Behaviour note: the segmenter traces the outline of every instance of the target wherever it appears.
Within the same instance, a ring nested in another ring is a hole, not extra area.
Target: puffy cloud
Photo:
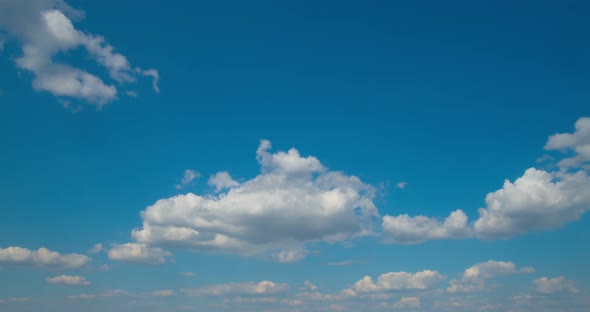
[[[130,243],[125,243],[127,244],[114,245],[108,252],[109,259],[135,263],[156,265],[165,263],[171,255],[170,253],[156,247],[151,247],[144,244]]]
[[[230,175],[227,171],[217,172],[216,174],[211,176],[208,182],[208,184],[215,187],[216,192],[219,192],[221,190],[225,189],[239,186],[239,183],[233,180]]]
[[[421,306],[421,301],[419,297],[402,297],[399,301],[394,303],[394,308],[402,309],[405,308],[420,308]]]
[[[82,267],[88,263],[91,259],[86,256],[78,254],[69,254],[63,255],[59,253],[43,247],[35,251],[20,247],[9,247],[4,249],[0,248],[0,266],[6,265],[25,266],[40,267],[62,269],[69,269]]]
[[[551,294],[555,293],[562,292],[578,293],[578,289],[575,286],[574,282],[569,280],[562,276],[558,276],[560,277],[552,278],[542,277],[533,281],[533,285],[536,292],[543,294]]]
[[[211,296],[234,295],[266,295],[282,293],[288,290],[289,286],[286,284],[278,284],[271,281],[262,281],[258,283],[253,282],[239,283],[232,283],[216,285],[190,289],[182,289],[182,292],[190,296]]]
[[[102,252],[104,249],[103,245],[101,244],[96,244],[87,252],[93,254],[94,254]]]
[[[50,284],[71,285],[76,285],[83,286],[90,285],[90,282],[86,280],[86,278],[82,276],[76,276],[60,275],[62,276],[58,276],[50,278],[46,278],[46,282]]]
[[[180,182],[181,183],[175,186],[177,187],[175,188],[180,189],[189,184],[194,180],[200,177],[200,174],[194,170],[190,169],[186,169],[184,172],[183,177]]]
[[[391,216],[387,215],[383,217],[382,226],[387,241],[398,243],[419,243],[427,240],[440,239],[461,239],[471,236],[471,230],[467,222],[467,217],[462,210],[457,210],[453,212],[442,222],[434,218],[423,216],[417,216],[413,217],[406,214],[395,216]]]
[[[479,208],[480,217],[473,226],[477,236],[484,238],[503,238],[525,233],[536,230],[553,229],[560,227],[569,222],[578,220],[590,207],[590,180],[586,172],[581,170],[574,173],[562,172],[551,172],[530,168],[524,174],[513,183],[507,180],[502,189],[489,193],[486,197],[486,208]]]
[[[154,77],[154,84],[157,88],[157,70],[147,70],[133,71],[126,57],[119,53],[114,52],[114,48],[106,42],[102,36],[90,34],[77,30],[71,20],[83,18],[83,13],[70,7],[62,0],[22,0],[20,1],[0,1],[0,30],[6,30],[11,37],[16,38],[22,45],[22,55],[16,59],[17,66],[34,74],[33,86],[36,90],[49,92],[56,96],[78,98],[100,106],[117,98],[117,87],[106,83],[100,78],[82,69],[66,64],[56,62],[54,58],[58,53],[72,50],[83,47],[91,58],[108,70],[110,78],[120,84],[135,81],[137,75],[148,75]]]
[[[155,291],[151,292],[152,297],[153,296],[160,297],[169,297],[174,296],[174,291],[170,290],[162,290],[158,291]]]
[[[574,156],[562,159],[558,164],[558,166],[563,168],[578,167],[583,165],[590,161],[590,118],[586,117],[582,117],[575,122],[575,133],[564,133],[556,134],[550,137],[549,138],[545,146],[545,150],[555,150],[570,151],[574,153]]]
[[[418,290],[422,290],[429,289],[444,279],[445,277],[436,271],[426,270],[413,274],[405,272],[392,272],[383,274],[379,276],[375,284],[370,276],[366,276],[362,279],[356,282],[351,288],[356,294],[394,290],[407,290],[411,289]]]
[[[304,283],[304,286],[299,290],[306,291],[313,291],[317,290],[317,286],[313,284],[313,283],[308,280],[307,279]]]
[[[375,219],[379,214],[373,202],[374,190],[356,177],[339,172],[326,170],[317,158],[312,156],[302,157],[295,148],[285,152],[270,153],[270,141],[262,140],[257,152],[257,159],[261,167],[261,174],[251,179],[215,195],[198,195],[190,193],[160,200],[142,211],[143,227],[132,230],[132,237],[141,244],[182,247],[203,251],[216,251],[252,255],[263,252],[280,250],[276,259],[283,261],[296,261],[304,256],[304,242],[336,242],[371,234]]]
[[[482,291],[486,289],[485,281],[498,276],[520,274],[518,273],[526,274],[530,274],[535,272],[534,268],[528,267],[522,268],[518,270],[515,264],[511,262],[494,261],[491,260],[476,264],[466,269],[462,274],[460,279],[454,279],[450,281],[450,285],[446,290],[451,293],[469,292]]]

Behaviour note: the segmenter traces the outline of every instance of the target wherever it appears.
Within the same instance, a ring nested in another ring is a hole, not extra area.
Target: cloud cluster
[[[416,243],[437,239],[461,239],[471,237],[486,239],[508,238],[534,231],[556,229],[570,222],[579,220],[584,213],[590,210],[590,181],[587,163],[590,159],[590,118],[580,118],[575,124],[576,132],[557,134],[550,137],[544,148],[548,150],[563,150],[571,153],[570,157],[564,158],[557,164],[562,170],[550,171],[532,168],[527,169],[524,174],[513,182],[505,179],[503,187],[485,196],[486,206],[478,210],[479,218],[470,224],[463,210],[456,210],[443,221],[433,217],[401,215],[395,216],[384,216],[382,226],[387,242],[398,243]]]
[[[371,234],[374,220],[379,214],[373,202],[374,192],[372,187],[365,184],[356,177],[340,172],[327,170],[314,156],[303,157],[295,148],[285,152],[270,153],[270,141],[262,140],[256,154],[261,168],[261,174],[242,183],[235,182],[227,172],[219,172],[208,181],[219,191],[214,195],[198,195],[190,193],[160,200],[142,211],[143,227],[132,230],[132,237],[139,243],[148,245],[180,247],[203,251],[214,251],[253,255],[263,252],[276,251],[275,256],[281,262],[291,262],[303,258],[306,253],[304,242],[336,242]]]
[[[158,92],[157,82],[160,77],[155,69],[145,70],[139,68],[133,69],[128,60],[124,55],[114,52],[114,48],[106,42],[102,36],[87,33],[77,30],[74,26],[72,19],[77,20],[83,18],[83,12],[74,9],[61,0],[28,0],[12,1],[2,0],[0,4],[0,30],[4,30],[19,41],[22,46],[22,55],[16,59],[16,65],[20,68],[34,74],[33,88],[37,90],[49,92],[55,96],[81,99],[93,104],[100,106],[116,99],[118,92],[116,86],[106,83],[100,78],[80,68],[68,64],[57,62],[56,57],[80,47],[84,48],[90,57],[107,70],[111,79],[120,84],[134,82],[137,76],[152,76],[154,88]]]
[[[88,263],[91,259],[86,256],[78,254],[67,254],[63,255],[59,253],[43,247],[36,250],[31,250],[20,247],[9,247],[4,249],[0,248],[0,266],[19,266],[40,267],[60,269],[70,269],[82,267]]]

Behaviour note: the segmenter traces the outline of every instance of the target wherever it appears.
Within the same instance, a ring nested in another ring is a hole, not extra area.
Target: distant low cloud
[[[90,262],[91,258],[78,254],[61,254],[43,247],[36,250],[32,250],[20,247],[9,247],[4,249],[0,248],[0,267],[5,266],[16,266],[35,267],[59,269],[70,269],[82,267]]]
[[[151,292],[152,295],[158,297],[170,297],[175,295],[174,291],[170,290],[158,290],[160,291],[155,291]]]
[[[158,70],[150,69],[132,68],[126,56],[117,52],[102,36],[88,33],[76,29],[72,21],[77,21],[83,19],[84,13],[71,7],[64,0],[20,0],[18,1],[0,1],[0,30],[6,31],[10,38],[16,39],[21,45],[22,54],[14,60],[19,68],[30,72],[34,75],[33,88],[38,91],[46,91],[58,97],[76,98],[98,106],[114,101],[118,95],[118,90],[115,84],[111,84],[81,68],[62,62],[56,61],[56,55],[83,47],[90,58],[108,71],[110,79],[119,85],[135,82],[138,76],[150,76],[153,80],[154,91],[159,92],[158,82],[159,77]]]
[[[534,290],[539,293],[544,294],[550,294],[562,292],[576,293],[580,292],[575,286],[574,282],[569,280],[562,276],[554,278],[542,277],[533,281]]]
[[[535,272],[534,268],[528,267],[517,269],[516,265],[512,262],[494,261],[488,261],[476,264],[466,269],[461,275],[460,279],[454,279],[450,281],[450,286],[446,289],[450,293],[473,292],[486,290],[486,281],[495,277],[518,274],[531,274]]]
[[[234,295],[265,295],[282,293],[288,290],[289,286],[286,284],[280,284],[270,281],[262,281],[257,283],[253,282],[241,283],[232,283],[216,285],[190,289],[182,289],[182,292],[190,296],[211,296]]]
[[[408,183],[406,182],[400,182],[396,184],[396,187],[400,189],[405,189]]]
[[[109,259],[133,263],[155,265],[163,264],[170,258],[171,254],[168,252],[156,247],[151,247],[144,244],[130,243],[125,243],[127,244],[114,245],[108,252]]]
[[[90,285],[90,282],[86,280],[86,278],[82,276],[76,276],[60,275],[62,276],[58,276],[50,278],[46,278],[46,282],[50,284],[64,285],[68,285],[73,286],[71,285],[85,286]]]

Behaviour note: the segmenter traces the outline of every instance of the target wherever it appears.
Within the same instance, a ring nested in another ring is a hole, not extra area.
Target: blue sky
[[[400,2],[386,1],[234,1],[194,2],[118,1],[0,0],[0,311],[192,311],[590,311],[589,239],[590,177],[589,41],[587,37],[589,5],[583,1],[452,1]]]

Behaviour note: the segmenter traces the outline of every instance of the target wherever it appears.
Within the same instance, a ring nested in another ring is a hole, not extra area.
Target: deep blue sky
[[[590,42],[586,31],[590,28],[590,4],[583,1],[289,1],[208,1],[189,3],[185,1],[71,1],[67,3],[85,12],[85,18],[74,22],[76,30],[101,35],[133,64],[156,68],[161,76],[159,95],[152,91],[148,79],[122,85],[138,92],[138,98],[126,97],[121,90],[118,98],[99,109],[82,99],[60,97],[32,88],[33,74],[15,65],[24,43],[10,31],[1,32],[4,43],[0,64],[0,248],[18,246],[34,250],[44,246],[61,253],[84,253],[98,242],[106,246],[131,242],[130,231],[143,225],[139,213],[158,200],[185,193],[210,194],[209,175],[228,170],[236,181],[247,181],[261,172],[255,154],[261,138],[271,140],[274,152],[296,147],[302,156],[315,155],[329,170],[346,172],[379,189],[373,201],[382,215],[408,214],[444,218],[457,209],[462,209],[473,223],[487,194],[501,188],[505,178],[513,181],[531,167],[546,168],[535,160],[548,152],[542,150],[550,135],[573,132],[576,119],[590,115]],[[385,272],[436,270],[447,276],[441,287],[468,267],[487,260],[512,261],[519,267],[534,266],[537,275],[519,275],[508,282],[509,298],[528,291],[533,278],[564,276],[574,282],[581,295],[590,288],[588,216],[555,229],[534,231],[501,240],[436,240],[418,244],[383,244],[379,235],[335,244],[307,242],[308,250],[318,250],[299,262],[283,264],[259,255],[252,257],[168,248],[177,263],[149,266],[110,261],[106,254],[92,255],[91,266],[67,273],[0,265],[0,298],[43,297],[57,309],[67,303],[66,295],[120,289],[137,293],[171,288],[180,297],[178,289],[225,283],[269,280],[290,284],[293,293],[308,279],[330,294],[347,288],[367,274],[375,279]],[[108,81],[108,73],[80,48],[54,54],[54,60],[84,69]],[[83,290],[45,284],[45,276],[84,275],[93,283]],[[175,187],[188,167],[202,176],[178,191]],[[328,262],[354,260],[348,266],[327,266]],[[76,111],[63,107],[64,99],[83,109]],[[502,294],[482,295],[496,305]],[[208,307],[182,297],[177,300],[196,307]],[[193,279],[177,276],[184,270],[196,273]],[[430,311],[429,299],[422,299],[422,309]],[[105,272],[95,269],[105,262],[111,269]],[[12,302],[7,311],[22,311]],[[404,189],[396,188],[398,182],[408,182]]]

